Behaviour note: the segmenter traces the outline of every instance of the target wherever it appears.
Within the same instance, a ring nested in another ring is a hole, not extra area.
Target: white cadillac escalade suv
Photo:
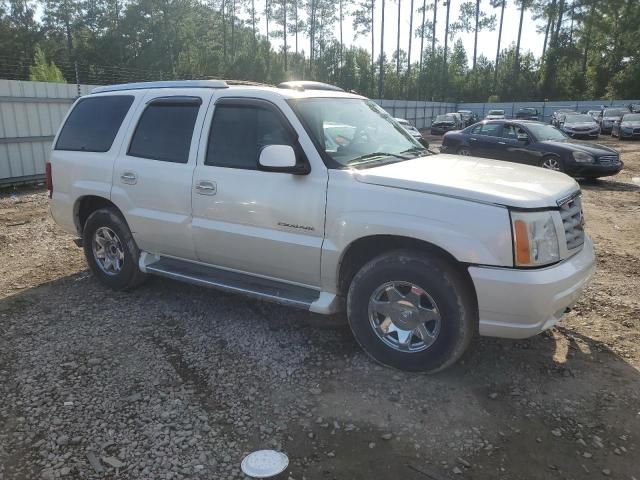
[[[437,371],[457,361],[475,334],[513,338],[529,337],[553,326],[580,294],[594,272],[594,252],[590,238],[584,234],[579,186],[564,174],[523,165],[462,156],[431,154],[373,101],[315,82],[286,83],[277,87],[231,86],[221,81],[180,81],[104,86],[75,101],[54,141],[46,174],[55,222],[76,236],[97,279],[113,289],[131,289],[152,274],[270,300],[324,314],[344,311],[357,342],[377,362],[404,370]]]

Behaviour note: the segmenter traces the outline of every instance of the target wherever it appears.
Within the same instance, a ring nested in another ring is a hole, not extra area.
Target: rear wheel
[[[548,156],[549,157],[544,157],[541,161],[539,166],[545,169],[563,172],[563,168],[562,161],[556,157]]]
[[[144,281],[145,275],[139,270],[138,263],[140,252],[124,219],[114,208],[104,208],[95,211],[88,217],[83,230],[83,244],[85,256],[90,267],[96,277],[104,284],[115,290],[124,290],[133,288]]]
[[[465,278],[454,266],[436,256],[400,250],[378,256],[365,265],[356,275],[351,283],[347,297],[347,311],[349,324],[356,340],[369,356],[381,364],[403,370],[434,372],[441,370],[454,363],[464,352],[472,339],[477,323],[477,315],[473,293]]]
[[[458,155],[467,156],[471,156],[471,153],[468,147],[460,147],[459,149],[458,147],[457,153]]]

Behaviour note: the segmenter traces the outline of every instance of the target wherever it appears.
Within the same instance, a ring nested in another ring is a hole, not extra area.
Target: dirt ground
[[[581,184],[588,232],[594,238],[598,259],[597,274],[571,313],[554,330],[522,342],[478,337],[458,365],[434,376],[410,374],[377,367],[358,349],[342,317],[329,318],[154,277],[132,293],[116,293],[101,287],[89,273],[82,252],[48,217],[46,193],[40,188],[0,192],[0,480],[71,478],[218,479],[243,478],[239,466],[244,454],[260,448],[276,448],[288,453],[291,463],[283,479],[584,479],[605,478],[640,480],[640,143],[603,140],[621,150],[625,168],[618,176]]]

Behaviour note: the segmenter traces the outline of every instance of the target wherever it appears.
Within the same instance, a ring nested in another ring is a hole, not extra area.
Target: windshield
[[[556,128],[552,126],[539,123],[532,123],[527,125],[527,127],[538,141],[542,141],[551,140],[558,141],[565,140],[569,137],[562,132]]]
[[[435,119],[435,122],[454,122],[454,117],[449,115],[437,115]]]
[[[535,113],[538,111],[533,108],[524,108],[519,110],[519,113]]]
[[[565,122],[568,123],[577,123],[584,122],[595,123],[593,119],[590,115],[567,115],[565,118]]]
[[[399,161],[426,155],[429,152],[386,112],[371,100],[352,98],[309,98],[291,101],[292,108],[305,125],[309,133],[330,158],[342,166],[352,166],[359,164]]]
[[[623,114],[624,113],[622,109],[606,109],[604,112],[604,116],[610,116],[614,117],[618,116],[622,116]]]
[[[623,116],[623,121],[640,121],[640,114],[627,114]]]
[[[488,114],[489,115],[504,115],[504,110],[490,110]]]

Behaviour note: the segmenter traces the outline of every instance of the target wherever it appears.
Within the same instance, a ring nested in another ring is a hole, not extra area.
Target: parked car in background
[[[624,114],[628,112],[628,110],[623,108],[606,108],[603,112],[601,122],[601,132],[607,134],[612,132],[614,124],[617,120],[619,122]]]
[[[566,108],[562,108],[557,110],[552,114],[552,115],[550,123],[554,126],[559,126],[560,121],[560,117],[565,114],[572,113],[576,114],[579,112],[576,112],[572,109]]]
[[[533,107],[524,107],[519,109],[516,113],[515,118],[519,120],[532,120],[536,121],[540,120],[540,113],[537,108]]]
[[[600,118],[602,114],[602,111],[600,110],[588,110],[586,113],[592,117],[599,125],[600,123]]]
[[[154,275],[271,301],[325,315],[343,311],[358,344],[377,362],[403,370],[436,372],[459,360],[476,334],[525,339],[553,327],[579,296],[596,269],[593,243],[583,230],[580,187],[564,174],[501,162],[430,154],[371,99],[308,82],[290,82],[291,87],[232,86],[220,80],[141,83],[100,87],[75,102],[55,137],[45,172],[52,216],[64,230],[75,236],[97,281],[115,290],[131,290]],[[325,149],[326,128],[344,131],[345,139],[336,151]],[[97,301],[94,295],[88,295],[87,306]]]
[[[457,113],[446,113],[448,114],[437,115],[433,122],[431,126],[430,131],[432,135],[441,135],[448,131],[455,130],[460,130],[464,127],[461,115]]]
[[[569,136],[575,138],[579,137],[594,138],[598,138],[600,131],[600,125],[594,120],[592,116],[585,114],[563,114],[560,120],[560,129]]]
[[[402,127],[414,138],[420,142],[425,148],[429,148],[429,144],[427,140],[423,138],[423,137],[419,130],[408,121],[408,120],[400,118],[394,118],[400,125]]]
[[[615,122],[612,128],[611,135],[620,138],[618,139],[640,138],[640,113],[625,113],[619,122]]]
[[[594,178],[616,174],[624,167],[617,150],[597,144],[578,142],[569,138],[563,132],[552,126],[538,122],[526,121],[484,121],[459,132],[449,132],[444,136],[440,152],[475,156],[539,166],[546,169],[561,171],[575,177]]]
[[[489,120],[500,119],[504,119],[506,118],[504,110],[500,110],[494,109],[496,110],[489,110],[488,114],[486,115],[485,119]]]
[[[480,120],[479,119],[478,115],[470,110],[459,110],[457,113],[461,115],[463,121],[464,127],[469,126],[474,124],[478,122]]]
[[[633,113],[640,113],[640,104],[634,104],[630,105],[630,111]]]

